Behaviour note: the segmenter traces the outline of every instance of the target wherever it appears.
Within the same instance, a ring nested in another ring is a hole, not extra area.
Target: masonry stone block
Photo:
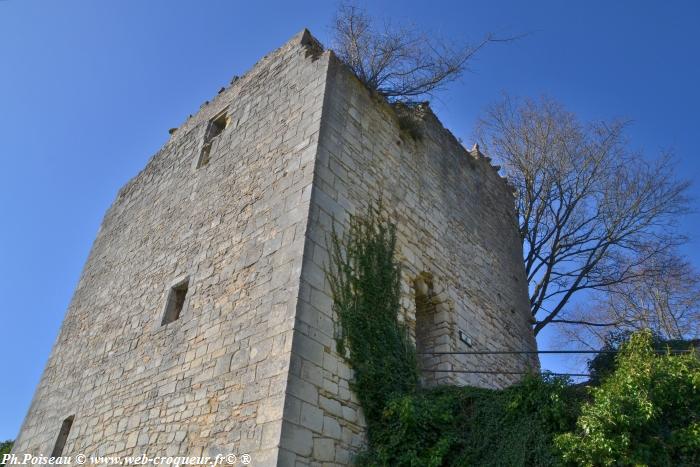
[[[350,384],[354,372],[336,351],[333,303],[326,276],[328,235],[334,227],[342,232],[350,215],[360,213],[381,195],[397,229],[397,250],[403,269],[401,322],[406,323],[413,339],[428,352],[466,350],[458,331],[468,333],[477,348],[535,350],[512,191],[483,154],[467,151],[424,105],[420,123],[422,138],[414,140],[400,130],[392,105],[372,95],[338,59],[304,31],[267,56],[185,120],[134,178],[121,188],[106,213],[75,290],[60,331],[13,449],[14,453],[50,453],[65,419],[74,417],[64,454],[123,456],[129,455],[250,454],[254,465],[309,466],[347,465],[366,442],[364,415]],[[436,368],[538,368],[537,358],[500,356],[472,359],[458,355],[427,355],[420,363],[424,384],[465,384],[504,388],[518,377],[430,372]],[[222,114],[229,123],[210,141],[209,130]],[[168,297],[176,297],[178,312],[164,319]],[[429,296],[435,305],[420,311],[419,295]],[[431,276],[431,283],[414,288],[415,277]]]

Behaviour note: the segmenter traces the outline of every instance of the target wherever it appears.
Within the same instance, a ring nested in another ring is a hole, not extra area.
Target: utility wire
[[[480,355],[503,354],[615,354],[619,352],[615,350],[610,351],[600,350],[586,350],[582,351],[570,350],[538,350],[536,351],[459,351],[437,352],[418,352],[417,355]],[[655,350],[654,352],[658,354],[664,354],[668,353],[675,354],[690,353],[696,351],[693,349],[689,349],[685,350],[679,349],[678,350],[671,349],[667,350]]]
[[[441,373],[458,373],[481,374],[494,374],[517,375],[523,375],[532,374],[532,372],[499,371],[477,370],[433,370],[425,369],[427,370],[420,370],[424,372]],[[590,377],[590,374],[576,373],[563,373],[545,372],[548,374],[559,376],[569,376],[586,377]]]
[[[617,354],[618,350],[585,350],[581,351],[573,350],[534,350],[514,351],[509,350],[507,351],[464,351],[442,352],[418,352],[417,355],[502,355],[525,354]],[[531,374],[531,372],[480,370],[440,370],[424,369],[423,372],[442,373],[488,374],[521,375]],[[669,353],[674,354],[678,354],[694,352],[696,349],[677,349],[657,350],[653,351],[658,354],[664,354]],[[569,373],[547,372],[545,373],[557,376],[588,377],[592,377],[590,374],[580,373]]]

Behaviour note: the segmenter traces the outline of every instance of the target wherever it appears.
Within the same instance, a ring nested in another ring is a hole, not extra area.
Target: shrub
[[[419,388],[415,349],[404,326],[397,320],[400,309],[400,266],[395,258],[396,238],[395,227],[382,212],[381,203],[376,207],[370,206],[366,214],[352,217],[343,235],[333,232],[330,244],[332,264],[327,274],[331,285],[334,309],[338,316],[337,349],[355,371],[352,386],[364,410],[368,425],[369,449],[356,460],[361,465],[434,465],[551,465],[555,458],[552,439],[556,433],[573,428],[576,413],[574,391],[564,379],[532,376],[521,383],[502,391],[468,387]]]
[[[561,378],[530,376],[520,383],[503,390],[495,390],[471,387],[442,387],[426,390],[391,401],[384,412],[380,432],[375,434],[373,447],[361,459],[360,464],[378,466],[396,465],[403,466],[473,466],[544,466],[555,465],[560,461],[553,443],[554,436],[561,431],[574,428],[580,391]]]
[[[392,105],[397,117],[399,128],[402,133],[407,135],[415,141],[421,141],[423,136],[422,131],[422,121],[423,115],[428,104],[426,103],[419,103],[409,104],[398,102]]]
[[[571,385],[568,379],[533,375],[506,389],[494,390],[471,387],[440,387],[429,389],[419,387],[415,350],[405,327],[398,319],[400,308],[400,264],[395,260],[396,228],[382,212],[381,204],[361,216],[352,216],[343,236],[333,232],[330,248],[332,263],[327,272],[333,295],[333,307],[338,316],[337,349],[355,371],[352,386],[364,411],[368,425],[369,447],[356,460],[360,466],[464,466],[649,465],[700,465],[700,361],[694,354],[658,355],[651,333],[634,334],[622,345],[613,365],[607,357],[594,366],[603,382],[586,396],[584,387]]]
[[[698,465],[700,461],[700,361],[694,354],[676,355],[656,355],[652,336],[649,331],[633,334],[628,343],[623,345],[616,359],[616,370],[605,379],[600,387],[592,388],[592,401],[583,405],[574,431],[562,434],[556,438],[556,444],[561,450],[565,460],[576,465]]]
[[[9,454],[11,451],[14,444],[14,441],[10,440],[5,440],[7,441],[0,442],[0,466],[5,466],[4,462],[2,462],[2,458],[5,454]]]
[[[589,384],[596,386],[600,385],[604,379],[615,371],[616,367],[616,354],[622,345],[628,342],[633,333],[624,329],[623,331],[611,332],[605,339],[602,351],[606,351],[606,353],[600,353],[588,362],[588,366],[590,377]],[[657,352],[664,352],[671,351],[676,353],[689,351],[697,345],[697,341],[689,340],[667,340],[656,334],[652,334],[652,340],[654,348]]]

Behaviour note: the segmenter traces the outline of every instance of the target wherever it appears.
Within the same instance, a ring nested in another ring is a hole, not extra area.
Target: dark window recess
[[[207,165],[210,159],[210,155],[213,141],[220,135],[227,126],[229,122],[229,119],[225,111],[210,120],[206,131],[203,145],[197,165],[197,168]]]
[[[432,347],[433,334],[435,330],[433,325],[435,309],[434,301],[433,282],[432,276],[428,273],[422,272],[416,279],[414,283],[415,299],[416,310],[415,317],[415,329],[416,349],[418,353],[429,351]]]
[[[197,166],[197,168],[207,165],[210,159],[211,143],[211,142],[204,144],[201,151],[199,160]]]
[[[70,431],[74,420],[74,416],[73,415],[66,418],[63,422],[57,438],[52,452],[50,457],[57,457],[62,456],[63,451]]]
[[[184,304],[188,289],[188,279],[175,285],[169,291],[164,314],[162,320],[161,325],[167,324],[179,319]]]

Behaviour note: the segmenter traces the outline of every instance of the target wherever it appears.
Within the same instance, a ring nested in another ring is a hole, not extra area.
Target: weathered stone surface
[[[346,465],[363,445],[365,420],[349,383],[354,373],[335,351],[333,306],[324,270],[328,260],[325,242],[334,218],[340,231],[351,213],[360,212],[381,193],[397,224],[399,254],[404,267],[402,315],[425,352],[467,350],[459,337],[461,330],[476,349],[535,349],[530,329],[525,280],[510,189],[484,157],[467,152],[427,109],[421,127],[423,138],[417,142],[400,130],[393,108],[373,97],[330,52],[322,53],[306,31],[263,59],[180,126],[141,172],[121,189],[103,221],[13,451],[37,454],[51,452],[63,420],[75,416],[63,453],[95,455],[205,455],[250,453],[254,465]],[[537,365],[536,359],[506,356],[470,358],[451,355],[426,355],[421,361],[423,370],[496,367],[517,370]],[[448,383],[501,387],[516,380],[511,376],[481,376],[424,371],[425,384]],[[171,286],[187,281],[187,293],[179,318],[161,325]],[[224,113],[229,124],[213,138],[210,121]],[[200,156],[206,144],[208,161]]]
[[[355,395],[348,389],[352,371],[334,350],[330,289],[322,271],[327,258],[326,241],[334,218],[340,231],[351,213],[361,212],[381,195],[397,225],[399,255],[404,267],[403,319],[423,342],[417,342],[424,352],[501,349],[536,350],[536,345],[530,327],[526,285],[511,189],[483,155],[468,152],[440,123],[427,108],[421,126],[422,138],[417,142],[400,130],[395,113],[387,103],[378,102],[334,56],[330,56],[306,238],[292,357],[302,369],[306,361],[322,367],[323,382],[319,385],[317,372],[300,372],[288,381],[288,393],[318,392],[318,408],[324,412],[322,433],[314,428],[314,449],[312,457],[295,456],[296,462],[326,461],[330,450],[329,439],[333,439],[334,460],[345,465],[363,444],[364,419]],[[420,362],[424,370],[508,368],[517,371],[539,366],[536,358],[516,356],[487,356],[425,355]],[[502,387],[516,381],[516,376],[422,372],[424,383],[469,384],[488,387]],[[414,284],[430,297],[428,319],[418,325],[426,329],[416,329],[416,295]],[[471,348],[459,339],[460,330],[471,341]],[[431,278],[430,285],[415,280],[424,275]],[[293,414],[285,412],[284,431],[290,419]],[[283,440],[281,447],[293,451]]]

